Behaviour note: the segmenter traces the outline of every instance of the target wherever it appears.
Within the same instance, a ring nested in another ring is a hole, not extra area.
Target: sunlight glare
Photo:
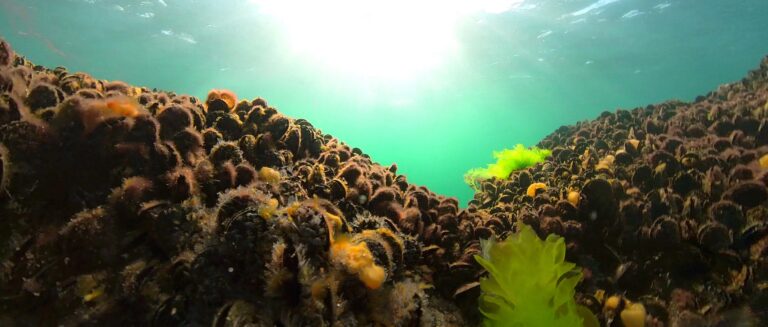
[[[287,32],[290,44],[293,49],[337,70],[369,77],[410,78],[441,64],[458,50],[459,44],[456,35],[457,22],[464,15],[479,11],[497,14],[513,9],[521,5],[524,0],[309,0],[251,0],[258,8],[261,13],[273,16]]]

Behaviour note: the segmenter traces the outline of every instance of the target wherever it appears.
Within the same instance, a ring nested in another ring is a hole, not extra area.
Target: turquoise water
[[[768,53],[768,0],[588,0],[533,1],[523,0],[439,1],[431,0],[349,1],[249,0],[206,1],[196,0],[106,1],[93,0],[0,0],[0,35],[37,64],[88,72],[99,78],[117,80],[204,97],[211,88],[230,88],[242,98],[263,97],[285,114],[310,120],[315,126],[363,150],[384,165],[395,162],[411,182],[427,185],[434,191],[468,201],[473,195],[461,177],[469,169],[490,163],[492,151],[522,143],[530,146],[559,126],[594,117],[604,110],[636,107],[673,98],[689,100],[723,83],[739,79]]]

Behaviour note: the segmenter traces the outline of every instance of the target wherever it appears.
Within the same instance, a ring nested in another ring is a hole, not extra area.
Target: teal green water
[[[559,126],[596,117],[601,111],[636,107],[673,98],[690,100],[722,83],[738,80],[768,52],[768,0],[579,0],[373,1],[228,0],[224,1],[180,0],[116,1],[82,0],[0,0],[0,34],[18,51],[39,64],[87,72],[99,77],[204,97],[210,88],[229,88],[243,98],[262,97],[289,116],[305,118],[323,130],[370,154],[374,160],[386,165],[395,162],[411,181],[467,202],[473,194],[461,177],[469,169],[490,163],[492,151],[522,143],[530,146]]]

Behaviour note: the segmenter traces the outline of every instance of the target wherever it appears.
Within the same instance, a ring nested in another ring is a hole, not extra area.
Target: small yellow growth
[[[579,203],[580,199],[580,193],[577,191],[570,191],[567,196],[567,201],[577,207]]]
[[[117,117],[122,117],[133,118],[147,111],[133,98],[126,96],[118,96],[102,100],[93,100],[89,101],[83,114],[82,122],[86,132],[90,132],[106,119]]]
[[[328,227],[329,234],[329,238],[332,243],[336,236],[336,232],[341,231],[344,225],[344,221],[342,217],[329,213],[321,204],[318,198],[315,196],[310,203],[312,207],[319,212],[322,213]]]
[[[95,289],[91,292],[83,296],[83,301],[86,302],[90,302],[98,298],[104,294],[104,288],[102,285],[102,287]]]
[[[767,169],[768,167],[768,154],[761,156],[759,160],[760,167],[763,169]]]
[[[601,289],[597,289],[599,290],[596,290],[594,296],[598,301],[602,302],[605,298],[605,290]]]
[[[85,275],[77,278],[77,290],[81,297],[82,296],[84,302],[91,302],[95,300],[104,295],[105,291],[105,286],[101,284],[97,278],[93,275]]]
[[[621,298],[618,296],[616,296],[615,295],[610,297],[605,301],[604,306],[604,310],[608,311],[610,310],[614,310],[619,307],[619,306],[621,302]],[[604,291],[603,294],[604,296]]]
[[[280,173],[276,170],[272,168],[268,167],[262,167],[259,171],[258,173],[261,180],[273,185],[275,185],[279,183],[281,177]]]
[[[629,139],[628,142],[636,149],[638,149],[639,145],[639,140],[635,139]]]
[[[295,217],[296,215],[296,211],[300,208],[301,204],[300,202],[296,201],[292,203],[285,209],[287,211],[285,211],[289,217]]]
[[[365,243],[354,244],[346,237],[341,237],[331,246],[331,257],[333,261],[345,267],[348,272],[356,274],[366,287],[370,289],[377,289],[382,285],[386,278],[386,273],[383,268],[375,264],[373,256]]]
[[[138,116],[141,111],[141,107],[139,103],[134,99],[129,97],[119,97],[106,100],[104,104],[106,108],[105,109],[110,113],[116,116],[133,117]]]
[[[326,295],[327,294],[327,290],[328,280],[324,279],[320,279],[315,281],[311,284],[310,290],[312,298],[313,299],[317,301],[321,301]]]
[[[260,216],[265,219],[269,219],[274,215],[276,214],[279,202],[276,199],[270,198],[264,204],[259,207],[258,212],[259,216]]]
[[[646,311],[644,307],[641,303],[634,303],[626,299],[623,299],[619,296],[613,295],[606,300],[604,304],[604,311],[612,311],[617,309],[621,306],[621,302],[624,301],[624,306],[622,310],[619,314],[623,325],[626,327],[645,327]]]
[[[530,185],[527,189],[526,194],[531,197],[535,197],[537,191],[541,189],[546,191],[547,187],[546,184],[542,183],[538,182],[540,183],[534,183]]]
[[[128,90],[128,93],[130,96],[137,97],[141,95],[142,95],[143,91],[140,87],[133,87]]]
[[[385,270],[381,267],[376,265],[372,265],[362,269],[360,273],[359,277],[364,284],[370,289],[378,289],[383,283],[386,278],[386,274]]]
[[[612,155],[607,155],[606,157],[599,161],[599,162],[595,167],[596,170],[605,169],[610,170],[614,163],[615,157]]]
[[[335,215],[323,210],[323,215],[326,221],[327,226],[329,226],[330,239],[333,240],[335,237],[335,232],[341,230],[343,225],[343,221],[341,217]]]
[[[644,307],[641,303],[634,303],[627,301],[626,307],[620,314],[622,322],[625,327],[644,327],[645,323],[646,315],[646,311]]]

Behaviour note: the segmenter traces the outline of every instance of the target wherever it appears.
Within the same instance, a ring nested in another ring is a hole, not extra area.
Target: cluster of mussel
[[[506,236],[519,223],[529,224],[543,236],[553,233],[566,237],[568,259],[584,267],[584,280],[578,289],[578,300],[598,314],[605,325],[621,326],[605,309],[605,295],[617,294],[643,304],[648,313],[646,326],[704,326],[731,319],[764,320],[768,303],[768,156],[768,60],[741,82],[727,85],[691,103],[675,102],[603,114],[596,120],[559,128],[538,145],[552,150],[552,156],[541,164],[512,174],[507,180],[487,180],[465,210],[455,201],[408,183],[394,165],[386,167],[373,163],[367,155],[316,129],[305,120],[287,118],[262,100],[240,101],[228,90],[212,90],[205,102],[189,96],[99,80],[61,68],[49,70],[14,54],[7,43],[0,41],[0,325],[262,325],[266,326],[325,325],[443,326],[477,324],[478,277],[483,272],[472,256],[480,253],[480,239]]]
[[[204,101],[188,96],[100,80],[61,68],[49,70],[14,54],[8,44],[0,41],[0,294],[0,325],[214,325],[315,326],[326,325],[441,326],[466,324],[461,312],[440,285],[460,285],[450,263],[470,264],[463,251],[463,240],[475,235],[456,236],[460,223],[458,202],[408,183],[394,165],[386,167],[373,163],[366,154],[322,133],[306,121],[287,118],[261,99],[240,102],[232,92],[214,89]]]
[[[540,147],[551,149],[553,154],[548,160],[529,169],[512,173],[507,180],[487,180],[468,208],[487,213],[501,220],[524,221],[544,235],[554,233],[565,237],[570,260],[585,268],[585,278],[580,288],[582,302],[601,312],[601,294],[619,294],[643,303],[649,314],[647,326],[714,326],[717,319],[743,319],[768,323],[768,210],[768,64],[767,58],[741,82],[725,85],[691,103],[672,101],[640,108],[603,113],[598,119],[560,128],[539,143]],[[489,219],[489,227],[498,225],[497,219]]]

